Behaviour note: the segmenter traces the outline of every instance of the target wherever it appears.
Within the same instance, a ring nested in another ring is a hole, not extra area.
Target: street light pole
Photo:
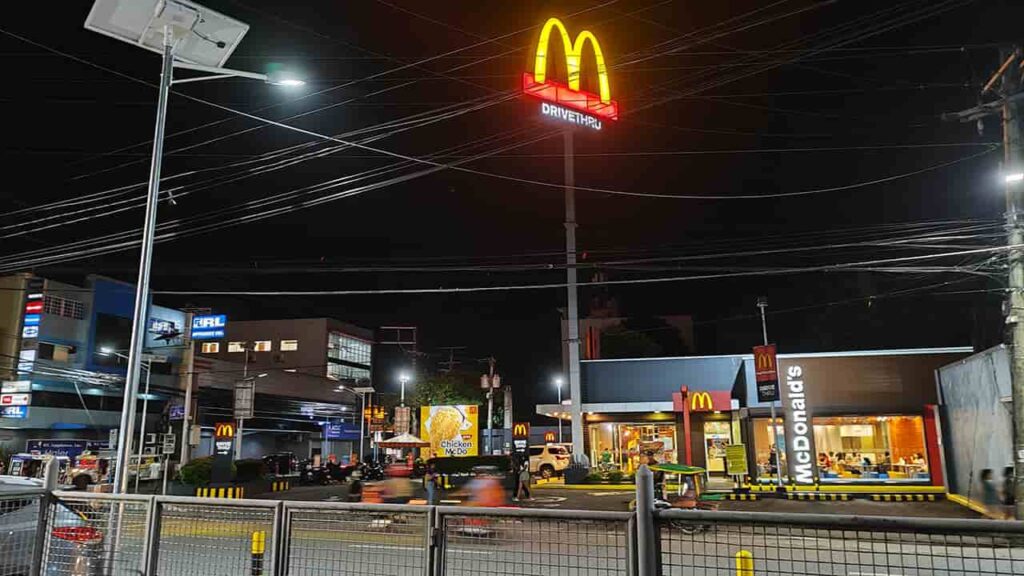
[[[568,375],[571,401],[570,410],[574,458],[583,454],[582,394],[581,389],[579,331],[577,275],[576,218],[574,184],[574,154],[573,131],[567,128],[564,132],[564,151],[565,219],[567,279],[567,323]]]
[[[139,268],[128,357],[128,369],[126,377],[116,456],[113,492],[126,494],[128,485],[127,467],[130,450],[131,430],[134,424],[134,415],[138,392],[141,367],[141,357],[149,304],[149,285],[160,185],[161,163],[168,97],[173,73],[173,36],[166,26],[164,32],[164,46],[151,162]]]
[[[141,473],[141,457],[144,451],[144,441],[146,429],[146,420],[148,413],[148,402],[150,391],[150,385],[152,365],[152,361],[150,358],[144,366],[146,373],[145,393],[144,394],[142,415],[140,419],[140,428],[138,444],[137,461],[138,471],[137,469],[134,489],[136,494],[138,493]]]
[[[775,448],[776,483],[780,489],[782,486],[782,473],[780,447],[776,417],[776,412],[775,401],[770,401],[770,412],[772,436]],[[763,336],[763,343],[766,347],[769,344],[767,332],[766,317],[767,297],[758,297],[757,306],[760,310]]]
[[[555,382],[558,392],[558,402],[559,410],[563,409],[562,408],[562,389],[563,381],[561,378],[557,378]],[[558,421],[558,438],[559,444],[563,444],[562,431],[562,419],[561,412],[559,412]]]

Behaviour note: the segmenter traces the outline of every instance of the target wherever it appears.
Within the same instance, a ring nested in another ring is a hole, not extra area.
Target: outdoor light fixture
[[[1005,174],[1005,183],[1009,184],[1018,183],[1024,181],[1024,172],[1016,172],[1012,173]]]
[[[159,198],[164,135],[171,83],[192,82],[233,77],[245,77],[293,87],[301,81],[293,77],[273,76],[229,69],[223,67],[249,29],[248,25],[188,0],[95,0],[84,24],[86,29],[162,55],[162,60],[145,215],[142,231],[138,279],[136,284],[131,336],[127,352],[128,364],[114,466],[114,493],[128,492],[128,450],[134,426],[136,401],[138,397],[141,363],[149,306],[149,284]],[[173,80],[175,68],[208,73],[206,75]],[[237,448],[241,446],[241,429]]]
[[[108,356],[114,353],[115,350],[111,347],[108,346],[104,346],[99,349],[98,354],[105,356]]]

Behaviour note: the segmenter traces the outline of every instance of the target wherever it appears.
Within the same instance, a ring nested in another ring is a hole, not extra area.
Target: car
[[[22,493],[42,486],[31,479],[6,476],[0,478],[0,576],[28,575],[31,569],[33,544],[36,540],[39,515],[36,498],[12,495],[17,492]],[[58,501],[52,517],[49,541],[49,561],[42,572],[48,576],[62,576],[69,575],[89,576],[101,574],[103,570],[102,531],[92,525],[85,515]]]
[[[560,474],[570,465],[570,454],[568,450],[565,446],[553,444],[545,444],[547,445],[533,446],[529,447],[529,459],[530,473],[548,479]]]

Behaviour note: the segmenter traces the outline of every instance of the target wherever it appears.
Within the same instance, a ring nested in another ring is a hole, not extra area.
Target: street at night
[[[0,60],[9,80],[0,104],[5,184],[0,195],[0,576],[217,575],[827,575],[1024,574],[1024,35],[1024,4],[1016,0],[747,0],[722,3],[673,0],[446,1],[83,0],[8,5],[0,29]]]

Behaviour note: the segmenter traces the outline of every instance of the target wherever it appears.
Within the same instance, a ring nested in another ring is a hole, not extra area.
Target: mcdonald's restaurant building
[[[781,398],[776,404],[776,420],[773,428],[770,403],[757,401],[754,357],[750,354],[692,357],[592,360],[582,362],[584,448],[593,464],[630,474],[636,470],[645,454],[652,452],[660,462],[686,463],[707,469],[711,487],[732,487],[736,470],[751,482],[777,483],[780,466],[785,484],[944,484],[941,423],[935,374],[937,369],[969,355],[970,347],[779,354],[777,360]],[[537,405],[538,414],[553,415],[565,410],[557,405]],[[742,444],[742,449],[733,448],[727,464],[727,447]],[[737,458],[745,453],[745,467]]]

